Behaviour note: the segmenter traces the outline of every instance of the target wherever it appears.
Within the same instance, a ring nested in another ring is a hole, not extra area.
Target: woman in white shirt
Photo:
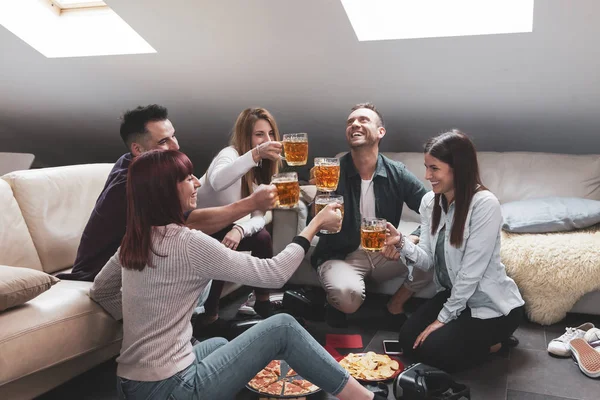
[[[282,146],[279,140],[279,132],[274,117],[264,108],[247,108],[240,113],[235,123],[229,146],[220,151],[211,163],[206,173],[200,179],[201,186],[198,191],[198,208],[222,206],[235,202],[252,194],[256,186],[270,183],[272,175],[277,174]],[[240,251],[250,251],[253,256],[260,258],[271,258],[273,254],[271,237],[265,226],[264,214],[260,211],[254,211],[248,220],[230,226],[210,236],[220,241],[228,248]],[[222,324],[214,322],[218,319],[219,301],[224,283],[223,281],[213,281],[209,295],[204,305],[205,313],[199,316],[195,328],[195,334],[202,336],[211,336],[211,325],[219,328]],[[255,288],[256,299],[253,310],[265,319],[274,313],[269,297],[269,289]]]
[[[424,363],[449,371],[461,370],[475,365],[482,361],[492,352],[497,352],[504,346],[513,346],[518,343],[512,335],[522,319],[524,302],[514,281],[506,275],[505,266],[501,263],[500,254],[502,217],[499,201],[481,182],[475,146],[465,134],[456,129],[433,138],[426,143],[424,154],[427,180],[431,183],[433,190],[424,196],[420,204],[421,238],[418,245],[413,244],[388,223],[390,234],[383,255],[390,259],[405,258],[407,266],[427,270],[433,268],[437,294],[414,313],[401,328],[399,338],[406,355]]]

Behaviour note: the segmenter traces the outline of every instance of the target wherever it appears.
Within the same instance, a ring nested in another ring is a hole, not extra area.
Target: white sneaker
[[[586,375],[592,378],[596,378],[600,377],[600,352],[596,351],[584,338],[577,338],[570,341],[569,346],[576,361],[581,371]]]
[[[584,337],[585,341],[589,343],[592,347],[599,347],[600,345],[600,329],[598,328],[592,328],[585,333]]]
[[[242,304],[238,309],[238,313],[246,315],[254,316],[258,314],[254,311],[254,306],[256,301],[256,297],[253,291],[248,297],[247,301]]]
[[[574,328],[572,327],[567,327],[565,333],[559,337],[551,341],[548,345],[548,352],[554,355],[563,357],[567,357],[571,355],[571,350],[569,344],[572,340],[578,338],[582,338],[585,336],[586,332],[595,327],[593,324],[588,322]]]

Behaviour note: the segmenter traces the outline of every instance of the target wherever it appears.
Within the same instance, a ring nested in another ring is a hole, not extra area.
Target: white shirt
[[[361,180],[360,210],[361,218],[375,218],[376,216],[375,202],[374,187],[373,183],[372,178],[369,180]]]
[[[200,179],[201,186],[198,190],[197,208],[203,208],[228,205],[242,199],[241,193],[242,185],[241,178],[250,170],[258,164],[254,162],[251,150],[241,156],[233,146],[229,146],[220,151],[211,163],[207,171]],[[244,230],[244,237],[252,236],[259,231],[265,226],[264,214],[259,211],[254,211],[251,219],[236,224]]]

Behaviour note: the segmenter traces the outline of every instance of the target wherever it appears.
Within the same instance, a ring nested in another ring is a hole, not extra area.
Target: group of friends
[[[85,228],[72,272],[59,278],[94,281],[89,295],[116,319],[123,319],[124,336],[117,369],[119,397],[128,399],[169,398],[230,399],[271,360],[284,359],[302,376],[340,399],[380,399],[349,375],[291,315],[273,313],[268,290],[282,287],[302,262],[314,236],[322,229],[341,232],[321,237],[310,259],[328,296],[328,322],[343,325],[347,314],[357,311],[365,299],[365,279],[386,280],[400,275],[406,279],[385,307],[390,319],[404,314],[404,304],[413,294],[434,281],[437,293],[399,327],[399,340],[406,356],[451,372],[471,367],[514,342],[510,339],[523,317],[523,300],[514,281],[508,277],[500,260],[500,231],[502,220],[499,201],[481,182],[475,148],[469,137],[456,129],[428,140],[424,148],[425,177],[434,189],[429,192],[405,166],[379,153],[379,144],[386,132],[381,113],[370,102],[353,106],[346,122],[346,138],[350,151],[340,159],[340,173],[337,194],[344,196],[343,222],[338,204],[330,204],[312,218],[304,230],[274,257],[270,235],[265,228],[265,212],[277,204],[277,190],[269,181],[279,168],[282,150],[279,131],[273,116],[264,108],[249,108],[241,112],[234,126],[230,145],[218,153],[201,179],[195,177],[191,160],[182,153],[166,108],[155,104],[125,112],[119,133],[129,151],[115,163]],[[256,296],[255,311],[266,319],[229,342],[219,336],[196,341],[220,323],[218,316],[223,281],[252,286]],[[360,220],[371,216],[388,220],[386,244],[382,252],[365,252],[360,246]],[[408,237],[397,231],[404,203],[422,216],[420,228]],[[204,298],[205,312],[190,322],[199,298]],[[235,223],[250,213],[251,218]]]

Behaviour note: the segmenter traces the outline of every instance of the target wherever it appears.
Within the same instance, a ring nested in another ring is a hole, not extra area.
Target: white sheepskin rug
[[[529,319],[540,324],[547,325],[560,321],[581,297],[586,293],[600,289],[600,224],[586,229],[568,232],[543,234],[522,234],[502,232],[501,257],[509,276],[515,280],[525,301],[525,306]]]

